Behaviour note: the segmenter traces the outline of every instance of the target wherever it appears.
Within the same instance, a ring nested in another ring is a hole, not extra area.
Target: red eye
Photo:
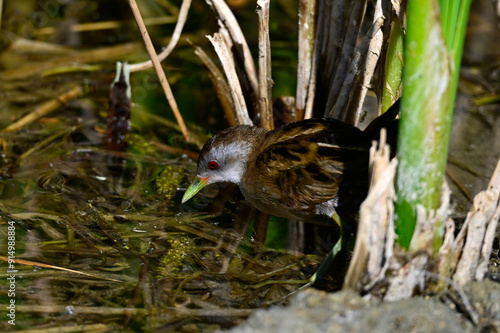
[[[218,168],[219,166],[217,162],[215,161],[210,161],[208,164],[209,168],[213,170],[219,169]]]

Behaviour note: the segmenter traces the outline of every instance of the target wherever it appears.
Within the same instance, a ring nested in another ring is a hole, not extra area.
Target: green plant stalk
[[[462,58],[466,31],[470,8],[472,0],[461,0],[458,8],[454,8],[456,22],[451,28],[453,32],[449,37],[454,39],[448,44],[452,45],[449,49],[451,58],[455,67],[452,68],[452,81],[453,87],[451,87],[453,96],[452,98],[453,104],[455,100],[459,78],[461,62]],[[457,7],[457,1],[450,1],[447,3],[452,3],[454,7]]]
[[[420,1],[410,0],[407,6],[407,31],[404,48],[404,60],[403,77],[404,91],[401,107],[401,117],[398,142],[398,154],[399,162],[396,180],[396,230],[400,246],[408,249],[414,232],[416,221],[416,205],[422,205],[427,212],[439,208],[441,188],[444,176],[453,108],[454,96],[452,89],[455,85],[451,84],[452,74],[450,69],[454,67],[450,62],[439,16],[439,8],[434,0],[424,0]]]
[[[384,85],[382,89],[382,113],[386,111],[400,96],[399,95],[402,81],[403,61],[403,32],[401,22],[396,16],[392,23],[384,71]]]

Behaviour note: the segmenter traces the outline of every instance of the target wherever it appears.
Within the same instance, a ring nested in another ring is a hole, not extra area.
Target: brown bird
[[[210,138],[203,147],[197,165],[197,177],[185,193],[182,200],[183,204],[207,185],[220,182],[230,182],[238,185],[246,199],[255,207],[264,212],[275,216],[296,219],[315,223],[332,225],[332,216],[336,215],[352,217],[367,194],[369,149],[373,140],[377,140],[381,127],[387,127],[389,141],[394,148],[397,129],[397,123],[394,119],[399,111],[398,102],[385,113],[376,119],[363,131],[355,127],[334,119],[310,119],[291,123],[271,131],[262,128],[244,125],[235,126],[222,131]]]

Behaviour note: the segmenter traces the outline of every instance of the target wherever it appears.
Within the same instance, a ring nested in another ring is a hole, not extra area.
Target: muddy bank
[[[265,310],[258,310],[243,324],[229,331],[235,333],[258,332],[327,332],[331,333],[340,332],[454,332],[500,332],[500,283],[488,280],[482,282],[474,283],[464,290],[465,297],[461,297],[456,293],[451,292],[443,295],[438,295],[431,297],[420,297],[403,300],[390,303],[366,300],[353,291],[343,291],[335,293],[327,293],[313,289],[307,290],[294,297],[289,306],[285,307],[275,307]],[[464,298],[474,312],[468,312],[464,307]],[[476,324],[470,317],[476,317]]]

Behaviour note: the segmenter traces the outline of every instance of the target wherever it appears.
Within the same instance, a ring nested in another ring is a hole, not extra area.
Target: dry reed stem
[[[174,31],[170,40],[167,46],[163,51],[158,54],[158,58],[160,62],[166,59],[175,47],[182,33],[183,28],[186,21],[192,0],[183,0],[179,13]],[[152,59],[144,62],[130,65],[131,72],[141,71],[153,67]]]
[[[379,149],[375,142],[370,150],[370,173],[371,181],[370,190],[360,209],[360,217],[355,245],[352,259],[344,283],[344,288],[350,288],[358,290],[362,289],[363,285],[379,278],[384,271],[383,266],[392,256],[392,248],[394,244],[394,238],[391,234],[393,213],[393,181],[397,164],[397,158],[389,162],[390,154],[389,148],[385,143],[385,131],[382,131]]]
[[[384,37],[382,29],[378,28],[374,36],[370,40],[369,45],[367,50],[360,50],[359,52],[366,55],[365,65],[363,66],[362,73],[359,77],[360,78],[358,88],[354,91],[358,92],[349,103],[351,110],[346,117],[349,123],[356,125],[358,124],[362,112],[362,108],[370,83],[375,71],[382,49]],[[382,26],[384,22],[384,18],[381,0],[376,0],[373,23],[375,27]]]
[[[32,112],[27,115],[14,123],[3,129],[1,132],[7,132],[19,130],[21,128],[32,123],[56,110],[63,105],[72,100],[77,98],[83,94],[83,88],[80,86],[78,86],[73,88],[65,93],[50,101],[43,104],[36,109]]]
[[[257,75],[254,62],[247,43],[235,17],[226,3],[222,0],[207,0],[207,3],[215,10],[219,17],[219,25],[223,26],[228,32],[234,46],[234,56],[238,57],[243,65],[243,69],[246,77],[250,95],[257,94],[258,90]],[[253,105],[248,107],[254,107]]]
[[[345,96],[346,93],[349,94],[350,90],[349,84],[346,77],[349,69],[352,70],[355,66],[359,66],[359,60],[357,61],[352,59],[355,54],[355,47],[357,43],[360,28],[364,15],[364,10],[366,1],[356,1],[351,3],[350,2],[348,18],[345,24],[347,25],[344,32],[339,31],[342,37],[335,36],[337,42],[342,41],[341,48],[336,60],[335,65],[328,88],[328,97],[325,109],[325,116],[337,119],[343,119],[342,113],[350,96]],[[334,45],[330,45],[332,48]]]
[[[229,126],[236,126],[236,118],[235,111],[230,89],[222,73],[216,65],[210,58],[202,48],[195,46],[195,53],[200,59],[208,70],[210,79],[213,85]]]
[[[135,19],[144,41],[147,50],[156,72],[159,78],[162,87],[166,96],[168,102],[171,108],[178,123],[182,133],[184,137],[187,142],[192,142],[188,131],[178,107],[167,79],[157,55],[141,15],[139,9],[135,0],[129,0],[129,4],[132,10]]]
[[[454,244],[454,255],[452,263],[452,269],[455,268],[453,279],[457,284],[462,286],[473,280],[482,280],[487,270],[489,260],[495,235],[496,228],[500,214],[500,159],[488,185],[488,189],[479,193],[475,196],[473,205],[459,234]]]
[[[476,277],[484,277],[484,272],[480,272],[478,266],[484,244],[484,240],[486,235],[486,227],[489,221],[493,221],[494,214],[497,209],[494,205],[498,203],[498,190],[494,191],[484,191],[475,196],[473,207],[469,213],[464,227],[466,231],[464,232],[465,236],[463,243],[463,247],[460,249],[461,255],[456,267],[456,270],[452,279],[460,285],[464,285]],[[455,248],[456,252],[459,250]],[[486,269],[488,267],[484,265]],[[489,260],[489,252],[488,257]]]
[[[236,71],[236,66],[234,62],[233,55],[231,51],[232,47],[232,42],[229,36],[229,33],[222,25],[220,30],[212,36],[208,36],[208,37],[221,61],[225,73],[228,81],[228,85],[232,96],[237,122],[238,124],[253,125],[248,115],[247,107],[245,101],[240,83]]]
[[[315,45],[314,46],[315,36],[315,21],[316,1],[300,0],[299,4],[298,53],[296,101],[295,108],[300,120],[302,114],[308,114],[307,118],[311,118],[312,108],[306,110],[306,105],[310,104],[309,101],[314,99],[314,91],[309,91],[309,87],[314,83],[311,80],[315,71],[316,67],[314,64],[315,58],[313,57]]]
[[[362,101],[360,95],[356,96],[353,96],[353,91],[358,90],[358,88],[365,89],[363,99],[366,94],[367,87],[361,87],[356,85],[357,81],[356,79],[360,76],[360,70],[367,71],[368,72],[363,74],[363,84],[364,84],[370,81],[374,71],[374,67],[369,69],[365,67],[361,67],[366,56],[369,51],[369,47],[377,34],[381,32],[381,28],[384,22],[384,17],[378,17],[375,21],[367,34],[363,39],[361,44],[354,50],[354,58],[349,65],[349,69],[345,76],[344,80],[337,99],[333,108],[333,112],[339,115],[339,119],[353,125],[357,124],[360,114],[359,108],[362,106],[364,99]],[[351,103],[356,103],[357,109],[352,111],[347,107]],[[380,49],[378,54],[373,56],[377,61],[380,54]],[[372,63],[372,66],[377,65]]]
[[[261,117],[261,126],[272,131],[274,124],[272,106],[272,99],[271,92],[273,83],[271,75],[271,54],[269,34],[269,6],[270,0],[257,0],[257,10],[259,25],[259,55],[258,59],[259,67],[258,85],[259,99],[259,109]]]

